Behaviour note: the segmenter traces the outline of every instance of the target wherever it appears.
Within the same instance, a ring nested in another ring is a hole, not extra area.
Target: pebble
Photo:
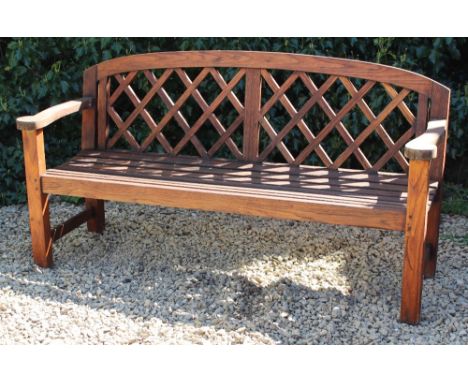
[[[115,203],[106,203],[106,229],[103,235],[88,233],[84,225],[54,244],[55,268],[43,269],[34,265],[31,258],[27,207],[22,205],[0,207],[0,344],[190,344],[468,344],[467,296],[468,272],[468,246],[464,238],[468,229],[468,218],[443,215],[437,278],[424,282],[422,321],[419,327],[398,323],[403,234],[397,232],[240,216],[236,215]],[[81,207],[52,200],[51,215],[55,224],[79,211]]]

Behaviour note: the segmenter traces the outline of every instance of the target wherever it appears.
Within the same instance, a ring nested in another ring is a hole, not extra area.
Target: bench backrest
[[[419,74],[396,68],[362,61],[283,53],[232,51],[192,51],[153,53],[123,57],[103,62],[86,70],[84,76],[84,95],[96,98],[96,109],[84,112],[83,121],[82,148],[87,149],[97,148],[106,150],[121,148],[139,151],[154,151],[174,155],[183,154],[211,157],[215,156],[247,161],[283,161],[295,165],[308,164],[334,168],[358,168],[370,171],[408,172],[408,163],[401,151],[407,142],[425,131],[428,119],[448,119],[450,90],[442,85]],[[436,180],[443,176],[446,141],[439,148],[439,157],[432,163],[431,176]]]

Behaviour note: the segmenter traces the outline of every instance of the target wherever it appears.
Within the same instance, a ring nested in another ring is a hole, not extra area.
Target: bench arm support
[[[437,145],[444,136],[446,132],[447,120],[434,120],[429,122],[426,132],[409,142],[405,146],[404,153],[407,158],[411,160],[431,160],[436,158],[438,154],[437,151]]]
[[[23,116],[16,119],[18,130],[36,130],[41,129],[62,118],[73,113],[92,108],[94,104],[94,99],[91,97],[85,97],[83,98],[66,102],[53,106],[32,116]]]

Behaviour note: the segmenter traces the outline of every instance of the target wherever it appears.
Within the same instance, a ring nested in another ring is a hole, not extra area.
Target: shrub
[[[280,51],[360,59],[391,65],[422,73],[447,85],[452,88],[450,136],[449,140],[447,178],[455,182],[467,182],[465,166],[468,137],[465,127],[468,121],[468,74],[465,67],[468,56],[468,40],[463,38],[245,38],[0,38],[0,205],[25,201],[20,133],[15,130],[15,118],[20,115],[31,114],[58,102],[81,96],[82,70],[100,61],[124,55],[158,51],[218,49]],[[45,134],[48,165],[55,165],[78,151],[80,140],[80,116],[74,116],[59,123]]]

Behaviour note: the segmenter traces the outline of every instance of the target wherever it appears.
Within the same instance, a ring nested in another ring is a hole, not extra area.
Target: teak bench
[[[83,98],[54,106],[35,115],[17,118],[17,127],[22,131],[33,256],[36,263],[44,268],[52,265],[52,243],[85,221],[89,231],[101,233],[104,228],[104,200],[110,200],[234,213],[405,231],[400,320],[412,324],[420,322],[421,298],[423,277],[433,277],[435,273],[449,110],[450,89],[426,77],[394,67],[352,60],[282,53],[232,51],[194,51],[153,53],[117,58],[100,63],[84,71]],[[44,147],[43,128],[62,117],[80,111],[82,115],[82,152],[57,168],[46,169]],[[51,194],[85,197],[85,210],[54,229],[50,229],[48,199]],[[365,149],[367,138],[379,139],[384,152],[372,162]],[[387,100],[377,111],[373,103],[373,91]],[[273,111],[281,109],[287,119],[280,127]],[[400,126],[392,126],[391,115],[397,113]],[[361,113],[362,128],[350,115]],[[339,140],[343,146],[337,153],[333,141]],[[392,128],[400,128],[400,136],[390,133]],[[310,113],[323,117],[310,122]],[[334,98],[335,92],[341,92],[341,103]],[[202,91],[211,82],[211,91]],[[393,171],[385,170],[392,163]]]

